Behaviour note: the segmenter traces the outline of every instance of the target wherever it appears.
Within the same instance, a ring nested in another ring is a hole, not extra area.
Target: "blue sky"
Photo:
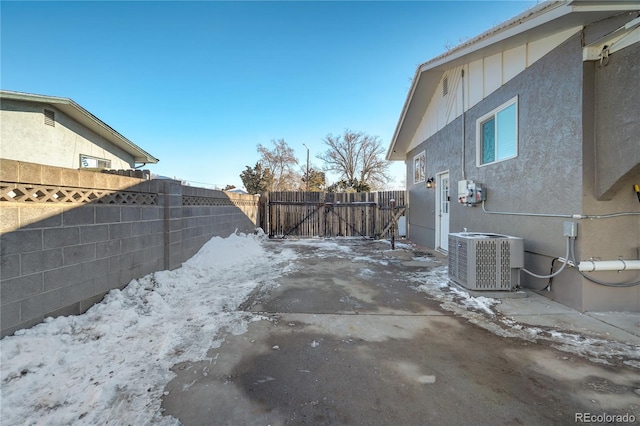
[[[161,161],[148,167],[153,173],[221,187],[231,184],[241,187],[240,172],[258,161],[257,143],[271,147],[271,140],[283,138],[296,152],[302,167],[306,160],[305,143],[310,149],[312,166],[322,166],[315,156],[326,149],[321,140],[328,134],[338,135],[348,128],[380,137],[386,149],[391,139],[416,67],[466,38],[470,38],[535,5],[536,1],[293,2],[145,2],[1,2],[1,89],[56,96],[69,97]],[[399,188],[404,180],[404,164],[395,162],[391,170]]]

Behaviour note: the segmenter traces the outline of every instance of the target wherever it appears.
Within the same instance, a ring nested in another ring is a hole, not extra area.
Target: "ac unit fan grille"
[[[496,245],[494,241],[479,241],[476,246],[476,288],[481,289],[495,288],[497,280],[496,261]]]
[[[459,275],[461,279],[461,284],[467,286],[467,273],[468,255],[467,244],[459,244],[458,259],[459,271]]]
[[[501,267],[500,282],[500,288],[505,289],[510,289],[512,286],[511,267],[511,254],[510,245],[508,241],[502,240],[500,246],[501,256],[500,269]]]

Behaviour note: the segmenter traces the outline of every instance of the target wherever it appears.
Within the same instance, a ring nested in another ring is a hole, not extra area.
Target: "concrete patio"
[[[348,239],[311,243],[307,241],[268,241],[270,250],[294,249],[301,257],[278,281],[256,290],[241,308],[256,314],[257,319],[242,336],[226,335],[222,346],[210,349],[207,360],[175,365],[176,378],[165,388],[164,411],[187,425],[278,425],[293,424],[398,425],[514,425],[563,425],[575,422],[577,413],[603,414],[640,417],[640,314],[581,314],[529,291],[522,297],[500,299],[493,316],[464,306],[449,307],[457,302],[455,297],[447,302],[417,289],[416,274],[423,277],[442,269],[442,256],[407,244],[393,251],[387,242]],[[631,348],[631,356],[594,357],[593,352],[569,349],[552,338],[565,332],[571,340],[597,341],[594,345]],[[516,333],[534,329],[538,334],[531,338]]]

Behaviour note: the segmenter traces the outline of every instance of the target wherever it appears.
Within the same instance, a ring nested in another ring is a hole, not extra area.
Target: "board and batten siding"
[[[414,148],[462,115],[464,103],[465,112],[477,104],[534,63],[582,29],[582,27],[575,27],[565,31],[496,53],[462,65],[448,69],[443,75],[411,142],[408,151]],[[463,101],[461,72],[464,68],[464,102]],[[443,81],[447,78],[447,95],[443,94]]]

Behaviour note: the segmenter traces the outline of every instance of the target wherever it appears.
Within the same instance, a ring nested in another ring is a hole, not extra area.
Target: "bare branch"
[[[342,135],[334,136],[330,133],[323,141],[328,148],[326,152],[317,156],[324,161],[324,170],[338,173],[341,180],[348,182],[359,182],[360,185],[375,188],[383,187],[389,179],[387,174],[389,163],[383,159],[384,149],[380,140],[377,136],[372,136],[362,132],[356,132],[346,129]]]
[[[273,180],[270,189],[272,191],[277,191],[292,190],[296,189],[300,180],[299,174],[295,171],[294,166],[298,164],[298,161],[294,154],[293,149],[282,139],[270,141],[274,144],[274,149],[270,150],[259,143],[257,147],[258,152],[261,156],[260,162],[264,168],[269,169],[273,174]]]

